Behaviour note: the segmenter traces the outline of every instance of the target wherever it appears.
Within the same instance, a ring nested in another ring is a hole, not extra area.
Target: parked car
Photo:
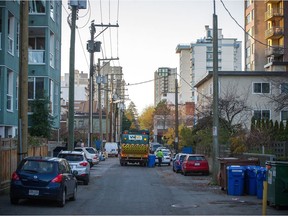
[[[88,185],[90,177],[90,165],[88,161],[84,152],[74,151],[61,151],[58,155],[59,158],[65,158],[68,162],[70,166],[73,171],[76,170],[78,174],[77,173],[76,177],[78,181],[83,181],[84,186],[85,185]]]
[[[74,151],[77,151],[84,152],[90,165],[90,167],[92,167],[97,164],[99,163],[99,157],[97,153],[96,155],[96,152],[91,150],[91,148],[94,149],[91,147],[75,147]]]
[[[118,156],[118,143],[116,142],[106,142],[105,144],[105,148],[106,152],[108,155],[109,156],[119,157]]]
[[[178,153],[178,155],[177,153],[173,159],[173,171],[177,173],[182,171],[181,170],[182,163],[187,154],[185,153]]]
[[[163,156],[161,165],[162,164],[167,164],[169,167],[171,164],[171,159],[170,155],[167,151],[163,151]],[[158,160],[157,156],[156,156],[155,163],[155,165],[158,164]],[[156,152],[155,154],[156,155]]]
[[[204,155],[198,154],[187,154],[182,163],[181,170],[184,175],[186,175],[189,173],[201,173],[205,175],[209,175],[209,165]]]
[[[162,147],[164,145],[157,143],[150,143],[150,153],[153,154],[154,154],[156,150],[158,147]]]
[[[72,172],[71,168],[69,164],[66,160],[62,158],[52,157],[27,157],[21,161],[16,170],[12,175],[10,185],[10,200],[11,204],[18,204],[20,199],[37,199],[54,200],[57,202],[58,206],[62,207],[66,204],[66,199],[75,200],[77,195],[77,180],[75,175],[77,175],[77,171]]]

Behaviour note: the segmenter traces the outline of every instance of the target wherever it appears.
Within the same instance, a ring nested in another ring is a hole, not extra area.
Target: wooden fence
[[[5,189],[9,188],[10,180],[12,173],[16,170],[17,166],[17,139],[6,139],[0,138],[0,192],[4,191]],[[40,146],[34,147],[29,146],[28,149],[28,156],[47,156],[48,154],[48,147],[45,143]]]

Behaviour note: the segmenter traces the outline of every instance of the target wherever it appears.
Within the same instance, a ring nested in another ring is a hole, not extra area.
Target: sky
[[[175,53],[177,44],[187,44],[194,43],[199,39],[205,37],[205,25],[213,26],[214,1],[216,14],[218,18],[218,28],[222,29],[222,33],[225,38],[235,38],[242,42],[242,52],[243,54],[244,32],[229,15],[219,0],[109,0],[88,0],[86,9],[80,9],[78,15],[75,45],[75,69],[89,74],[90,55],[86,49],[86,43],[90,38],[90,27],[92,19],[95,24],[109,24],[114,25],[118,23],[119,27],[110,27],[102,33],[102,27],[97,27],[95,36],[97,36],[96,40],[102,42],[102,52],[94,54],[94,63],[99,58],[119,58],[119,60],[111,61],[110,66],[121,66],[126,84],[126,98],[131,99],[126,101],[126,108],[131,101],[136,105],[139,115],[149,106],[154,106],[154,84],[153,80],[155,71],[160,67],[166,67],[177,68],[179,74],[179,54]],[[68,14],[72,12],[68,7],[68,0],[62,0],[62,58],[61,65],[62,75],[69,72],[70,29],[67,20]],[[243,27],[244,23],[244,0],[222,0],[226,7],[237,22]]]

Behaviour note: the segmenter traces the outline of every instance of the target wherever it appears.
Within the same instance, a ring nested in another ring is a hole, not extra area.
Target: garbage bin
[[[251,158],[245,159],[230,157],[226,157],[228,158],[219,158],[220,166],[220,170],[218,174],[218,183],[221,187],[221,190],[226,190],[227,188],[227,175],[226,170],[227,172],[227,167],[231,165],[238,165],[242,166],[253,165],[259,165],[260,163],[259,159],[257,158]]]
[[[148,159],[148,167],[155,167],[155,162],[156,156],[153,154],[149,154]]]
[[[228,184],[227,191],[228,195],[243,195],[244,191],[244,185],[245,167],[243,166],[236,165],[232,165],[227,167]]]
[[[263,181],[266,180],[266,168],[264,167],[260,167],[257,171],[257,197],[258,199],[262,199],[263,197]]]
[[[268,169],[267,172],[268,193],[268,195],[267,200],[269,205],[274,206],[277,208],[283,206],[288,206],[288,162],[280,161],[270,161],[266,163]]]
[[[257,172],[259,168],[260,170],[260,166],[248,165],[247,167],[246,165],[245,180],[245,192],[249,195],[257,195]]]

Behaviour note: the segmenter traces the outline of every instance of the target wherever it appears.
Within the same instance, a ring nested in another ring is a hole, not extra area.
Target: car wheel
[[[62,194],[62,195],[60,200],[59,200],[57,204],[59,208],[60,207],[64,207],[66,202],[66,192],[64,188]]]
[[[10,197],[10,203],[14,205],[17,205],[19,201],[19,199],[18,198],[14,198]]]
[[[70,199],[71,201],[75,201],[77,197],[77,186],[75,186],[73,193],[73,195]]]

